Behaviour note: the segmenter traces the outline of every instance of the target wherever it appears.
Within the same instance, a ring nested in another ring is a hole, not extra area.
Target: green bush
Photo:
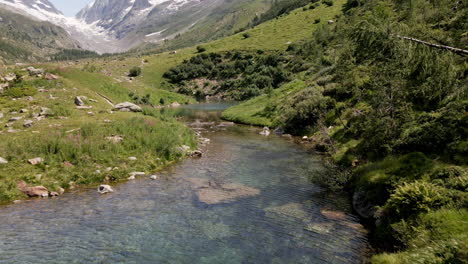
[[[445,188],[434,184],[422,181],[416,181],[411,183],[405,183],[397,188],[391,195],[384,208],[388,215],[396,219],[405,219],[418,216],[421,213],[426,213],[443,207],[452,202],[449,191]]]
[[[140,67],[136,66],[134,67],[132,67],[129,72],[129,76],[132,77],[136,77],[140,75],[141,75],[142,69]]]
[[[206,48],[202,46],[197,46],[196,48],[198,53],[202,53],[206,51]]]

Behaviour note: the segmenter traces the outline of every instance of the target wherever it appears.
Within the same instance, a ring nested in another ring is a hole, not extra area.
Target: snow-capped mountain
[[[5,8],[37,20],[50,22],[63,28],[78,42],[82,48],[104,53],[120,52],[125,51],[143,42],[157,43],[167,39],[171,39],[191,29],[198,23],[219,11],[219,6],[229,6],[236,2],[232,0],[96,0],[89,4],[74,17],[66,17],[47,0],[0,0],[0,8]],[[247,0],[236,0],[240,2]]]
[[[102,53],[105,52],[114,52],[122,50],[119,46],[114,45],[115,41],[112,37],[110,37],[104,29],[92,24],[85,23],[79,19],[65,16],[51,3],[47,0],[0,0],[0,7],[8,10],[28,17],[40,21],[47,21],[63,28],[67,31],[72,38],[79,42],[80,46],[85,49],[94,50]]]
[[[117,39],[120,46],[125,49],[133,46],[142,42],[157,42],[174,36],[187,30],[201,19],[205,17],[215,8],[222,4],[226,0],[96,0],[77,13],[77,19],[89,25],[92,25],[104,29],[110,37]]]

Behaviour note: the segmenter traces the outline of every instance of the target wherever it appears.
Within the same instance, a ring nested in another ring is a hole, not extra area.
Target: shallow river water
[[[320,173],[321,163],[320,158],[297,145],[277,136],[266,137],[258,135],[259,129],[245,126],[233,126],[214,132],[207,131],[202,135],[212,140],[204,149],[204,156],[199,159],[188,159],[158,174],[159,180],[154,181],[144,177],[114,186],[115,193],[100,196],[94,188],[76,191],[54,199],[34,199],[26,202],[0,207],[0,263],[217,263],[360,263],[363,252],[367,245],[365,231],[350,210],[348,200],[344,195],[331,194],[308,182],[307,177],[312,173]],[[220,184],[231,183],[259,190],[256,194],[216,203],[201,202],[192,179],[203,180]],[[192,121],[197,118],[216,121],[224,105],[203,104],[182,109],[180,114]]]

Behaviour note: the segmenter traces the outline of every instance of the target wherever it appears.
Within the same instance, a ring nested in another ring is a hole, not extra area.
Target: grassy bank
[[[56,191],[60,188],[69,189],[76,185],[91,185],[105,182],[109,183],[127,179],[130,172],[140,171],[148,173],[154,172],[183,157],[178,147],[185,145],[195,148],[197,143],[193,133],[186,127],[171,117],[163,115],[144,116],[140,113],[130,113],[112,112],[112,107],[102,96],[116,103],[132,100],[129,89],[111,78],[73,68],[56,68],[46,65],[41,65],[48,67],[46,71],[58,74],[59,80],[46,80],[41,77],[30,77],[20,70],[16,69],[17,74],[24,74],[21,80],[15,81],[0,97],[1,112],[4,116],[0,120],[0,156],[9,162],[0,166],[0,203],[26,198],[18,189],[16,183],[23,180],[32,186],[41,185],[46,187],[51,191]],[[78,109],[74,102],[76,96],[85,96],[86,109]],[[29,164],[28,159],[41,158],[42,162],[36,165]],[[30,127],[23,126],[26,120],[34,121]],[[183,96],[163,91],[177,98]],[[15,117],[22,117],[17,121],[10,121]],[[133,156],[137,160],[129,160]]]
[[[466,229],[468,189],[467,117],[466,62],[463,56],[396,38],[395,35],[403,35],[458,47],[466,46],[466,25],[460,24],[466,13],[466,6],[453,7],[448,0],[436,4],[423,0],[407,2],[387,0],[362,2],[350,0],[345,4],[344,13],[336,22],[316,30],[311,40],[289,46],[289,55],[303,61],[308,68],[295,77],[305,84],[296,89],[298,80],[285,84],[271,93],[252,99],[225,111],[222,117],[238,122],[257,125],[282,126],[288,133],[310,137],[319,151],[327,152],[333,163],[330,174],[315,180],[333,189],[343,189],[353,191],[355,207],[362,216],[375,223],[371,239],[380,253],[372,258],[371,263],[466,263],[468,239]],[[436,35],[439,41],[429,40]]]

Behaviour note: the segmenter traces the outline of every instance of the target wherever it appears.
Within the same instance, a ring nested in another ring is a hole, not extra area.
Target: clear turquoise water
[[[362,252],[367,247],[366,235],[360,227],[357,218],[351,214],[347,198],[337,194],[330,194],[308,182],[307,177],[311,173],[320,173],[320,158],[292,143],[275,136],[265,137],[258,135],[258,129],[241,126],[236,126],[221,131],[204,133],[211,140],[202,159],[189,159],[159,174],[161,180],[154,181],[144,178],[114,186],[115,193],[101,196],[94,189],[82,190],[66,194],[57,199],[37,199],[0,208],[0,263],[225,263],[360,263]],[[186,178],[201,178],[227,183],[236,183],[259,189],[259,195],[220,204],[209,205],[199,201],[192,186]],[[185,116],[215,119],[223,105],[202,105],[182,110]],[[339,219],[322,214],[323,210],[342,212]]]

